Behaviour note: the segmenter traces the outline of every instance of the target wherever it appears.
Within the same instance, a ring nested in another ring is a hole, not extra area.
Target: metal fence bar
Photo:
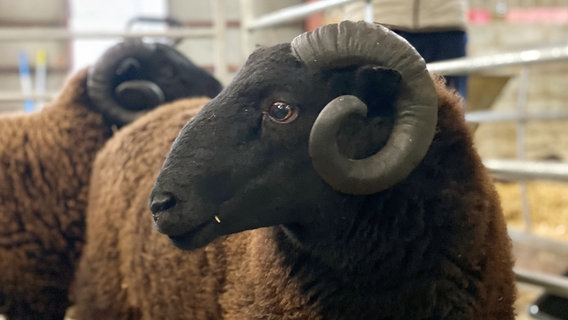
[[[470,57],[434,62],[428,64],[428,68],[430,72],[447,75],[469,74],[484,70],[504,67],[509,66],[515,66],[564,60],[568,60],[568,45],[556,46],[556,47],[532,49],[506,53],[501,53],[490,55],[475,57]]]
[[[240,0],[239,7],[240,7],[241,27],[240,33],[241,55],[241,60],[244,61],[252,51],[254,51],[255,46],[252,40],[251,33],[247,28],[246,25],[254,19],[253,15],[254,7],[252,0]]]
[[[513,242],[516,243],[540,250],[552,252],[552,253],[564,256],[568,256],[568,247],[565,241],[551,239],[549,238],[545,238],[523,231],[514,230],[509,227],[508,233]]]
[[[244,28],[250,31],[257,29],[273,26],[300,19],[310,15],[321,11],[353,2],[359,1],[361,0],[322,0],[289,7],[264,15],[258,17],[252,20],[245,22]]]
[[[522,68],[520,75],[519,86],[517,100],[517,113],[521,115],[525,114],[527,105],[528,95],[528,87],[530,74],[530,70],[529,66],[525,64]],[[530,232],[532,231],[532,223],[529,200],[528,199],[528,189],[526,180],[519,181],[519,186],[521,198],[521,210],[524,223],[525,231]],[[527,131],[525,118],[517,121],[517,132],[516,136],[517,148],[517,157],[523,161],[526,157],[526,131]]]
[[[20,92],[0,92],[0,102],[19,102],[23,101],[27,99],[42,100],[42,101],[49,100],[53,99],[56,93],[54,92],[50,92],[42,94],[32,93],[28,94],[24,94]]]
[[[524,269],[518,268],[514,269],[517,281],[525,283],[539,286],[544,288],[547,292],[561,297],[568,298],[568,278],[562,276],[558,276],[540,272],[531,271]]]
[[[227,61],[227,50],[226,46],[227,40],[226,5],[225,0],[214,0],[212,3],[213,14],[214,18],[214,29],[213,29],[215,36],[213,40],[214,42],[214,72],[217,78],[223,83],[227,83],[229,79]]]
[[[477,123],[500,122],[509,122],[525,120],[550,121],[568,119],[568,112],[563,111],[539,112],[528,112],[520,114],[520,113],[512,111],[508,112],[500,111],[475,111],[473,112],[468,112],[465,116],[466,122]]]
[[[46,40],[63,40],[75,38],[88,39],[113,38],[125,38],[162,37],[183,38],[187,37],[200,38],[206,38],[215,36],[214,30],[210,29],[201,29],[175,28],[164,31],[100,31],[86,30],[82,31],[76,30],[71,30],[63,28],[0,28],[0,41],[15,41]]]
[[[494,177],[506,180],[521,181],[540,179],[564,182],[568,182],[568,163],[553,162],[547,161],[528,161],[509,159],[487,159],[482,161]]]

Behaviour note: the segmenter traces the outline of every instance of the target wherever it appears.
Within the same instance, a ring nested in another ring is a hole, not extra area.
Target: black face
[[[151,195],[150,204],[158,230],[168,235],[176,246],[187,250],[203,246],[220,236],[255,228],[281,224],[304,224],[321,219],[318,215],[319,204],[338,195],[314,172],[308,153],[308,139],[312,125],[322,108],[335,97],[344,94],[356,94],[371,106],[373,120],[355,119],[348,121],[354,124],[372,126],[364,136],[371,137],[358,142],[347,138],[361,135],[362,130],[351,130],[349,124],[343,135],[344,151],[354,158],[377,150],[388,136],[388,131],[392,125],[392,102],[396,93],[399,77],[396,72],[366,66],[324,71],[309,70],[290,54],[290,45],[279,45],[274,47],[257,49],[231,84],[214,99],[193,119],[184,127],[175,142],[162,168]]]

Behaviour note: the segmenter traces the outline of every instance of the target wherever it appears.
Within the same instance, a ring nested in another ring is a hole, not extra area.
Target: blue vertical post
[[[25,112],[33,112],[35,109],[35,105],[33,100],[31,96],[32,92],[32,83],[27,53],[21,50],[18,57],[19,72],[21,91],[24,96],[24,108]]]

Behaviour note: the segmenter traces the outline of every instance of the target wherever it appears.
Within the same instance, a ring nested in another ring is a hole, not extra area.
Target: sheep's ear
[[[384,109],[384,106],[394,105],[400,89],[402,81],[402,77],[398,71],[374,65],[365,65],[357,68],[355,72],[355,81],[358,93],[368,104],[370,117],[378,112],[380,112],[379,109]]]

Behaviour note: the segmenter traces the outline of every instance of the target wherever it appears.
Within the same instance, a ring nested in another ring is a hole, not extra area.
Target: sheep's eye
[[[280,123],[289,123],[293,121],[297,118],[298,114],[297,109],[284,102],[275,102],[268,109],[267,113],[271,120]]]

